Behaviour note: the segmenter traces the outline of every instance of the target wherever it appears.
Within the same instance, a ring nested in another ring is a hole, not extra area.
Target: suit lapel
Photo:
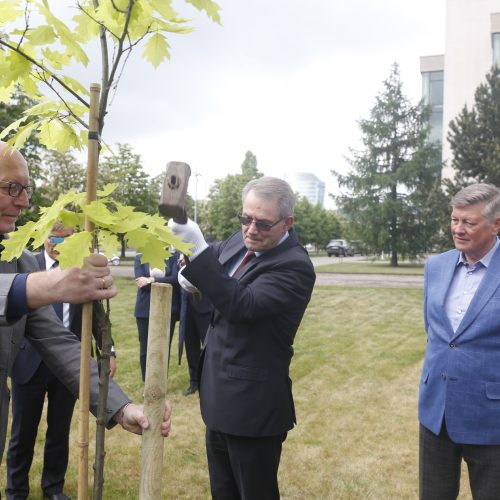
[[[500,275],[500,246],[494,254],[483,278],[469,306],[465,315],[457,329],[455,336],[460,335],[472,322],[489,301],[491,297],[498,287],[500,283],[499,277]]]
[[[441,306],[444,311],[447,294],[452,282],[457,265],[459,254],[458,250],[450,253],[450,256],[441,268],[436,271],[438,275],[436,281],[434,282],[439,283],[439,288],[437,289],[437,293],[436,302]]]

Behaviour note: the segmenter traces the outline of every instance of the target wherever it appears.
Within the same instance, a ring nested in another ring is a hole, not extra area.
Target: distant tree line
[[[131,145],[118,143],[110,150],[106,150],[100,155],[99,170],[98,190],[110,182],[118,185],[113,198],[120,203],[134,206],[138,210],[153,214],[157,213],[160,194],[163,185],[164,173],[153,177],[145,171],[140,155],[134,153]],[[61,153],[46,150],[31,136],[22,152],[29,164],[31,178],[36,187],[31,208],[19,221],[20,225],[29,220],[36,220],[41,207],[50,206],[59,195],[72,189],[80,192],[85,190],[86,180],[86,168],[73,153]],[[205,234],[221,241],[240,228],[237,216],[242,208],[241,192],[246,182],[264,175],[257,169],[257,158],[252,152],[248,151],[241,166],[241,174],[231,174],[216,180],[210,190],[206,200],[197,200],[197,219]],[[302,243],[324,248],[330,239],[341,236],[341,226],[336,213],[311,204],[304,198],[298,198],[295,215],[297,232]],[[7,126],[31,104],[22,94],[17,93],[14,101],[8,104],[0,104],[0,128]],[[187,206],[188,215],[194,219],[194,200],[188,195]],[[122,241],[122,256],[124,256],[125,242]]]

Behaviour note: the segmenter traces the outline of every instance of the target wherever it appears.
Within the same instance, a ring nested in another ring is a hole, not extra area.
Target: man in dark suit
[[[7,377],[16,358],[20,346],[27,338],[53,373],[61,379],[74,395],[78,394],[79,385],[80,343],[76,336],[67,330],[58,318],[51,304],[63,302],[78,303],[112,298],[116,293],[105,256],[93,255],[86,258],[82,269],[40,271],[35,259],[29,251],[23,251],[22,255],[9,261],[0,260],[0,350],[0,461],[3,454],[6,437],[9,411],[10,393],[7,383]],[[0,141],[0,238],[15,230],[15,223],[22,210],[29,207],[29,200],[34,188],[30,181],[27,163],[19,151],[11,149],[6,143]],[[106,425],[111,429],[117,422],[128,431],[140,434],[149,424],[141,406],[132,403],[116,383],[110,380],[108,394]],[[99,381],[96,362],[91,362],[89,406],[94,415],[97,410]],[[167,404],[160,431],[163,436],[167,436],[170,428],[170,410]]]
[[[293,223],[294,193],[285,181],[269,176],[248,182],[242,193],[241,230],[225,241],[209,248],[198,226],[190,220],[187,224],[168,223],[173,231],[194,245],[188,265],[181,271],[179,282],[187,288],[194,286],[214,305],[214,313],[207,334],[201,362],[200,399],[202,416],[206,426],[206,444],[212,495],[214,499],[279,499],[277,475],[283,442],[296,420],[288,368],[293,354],[293,341],[310,298],[315,280],[315,275],[311,261],[292,228]]]
[[[424,284],[424,316],[427,335],[427,345],[420,384],[419,405],[420,435],[420,499],[425,500],[449,500],[457,498],[459,491],[462,459],[467,463],[472,497],[477,500],[497,500],[500,496],[500,242],[497,235],[500,231],[500,190],[491,184],[474,184],[463,189],[452,198],[451,231],[456,249],[430,258],[425,267]]]
[[[44,498],[51,500],[65,500],[69,498],[63,493],[64,480],[68,463],[71,420],[76,399],[66,387],[48,368],[28,341],[24,341],[11,371],[12,416],[11,435],[7,455],[7,481],[6,496],[8,500],[17,500],[26,498],[29,493],[29,472],[33,457],[38,428],[46,395],[48,400],[47,419],[47,426],[41,484]],[[35,255],[41,271],[49,270],[57,266],[57,245],[73,234],[73,229],[65,227],[59,222],[55,222],[49,237],[44,243],[44,251]],[[81,340],[82,308],[80,304],[59,303],[53,305],[55,312],[68,329]],[[97,324],[97,316],[93,314],[93,333],[97,347],[102,346]],[[113,377],[116,370],[116,360],[113,349],[110,361],[110,376]]]
[[[201,351],[201,347],[204,343],[205,337],[213,310],[213,306],[209,300],[199,294],[192,294],[183,289],[181,291],[181,314],[179,330],[179,364],[182,356],[182,346],[185,345],[189,376],[189,385],[183,394],[187,396],[194,394],[197,390],[199,385],[198,374],[198,368]]]
[[[158,269],[150,269],[149,263],[141,263],[142,254],[136,254],[134,262],[134,268],[135,280],[138,287],[134,313],[137,325],[140,345],[140,364],[143,383],[145,380],[150,309],[151,287],[152,282],[172,284],[172,298],[169,337],[169,342],[171,346],[176,321],[179,321],[180,315],[180,289],[177,276],[179,269],[177,262],[179,257],[179,252],[175,252],[172,256],[165,260],[165,268],[163,272]]]

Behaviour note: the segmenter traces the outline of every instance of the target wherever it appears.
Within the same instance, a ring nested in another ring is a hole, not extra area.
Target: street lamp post
[[[197,193],[198,181],[198,177],[202,174],[195,172],[195,187],[194,206],[194,222],[197,223],[198,221],[197,201]]]

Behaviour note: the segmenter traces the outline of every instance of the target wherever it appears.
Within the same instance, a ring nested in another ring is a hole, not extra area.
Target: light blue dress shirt
[[[468,264],[466,259],[461,251],[455,271],[447,296],[445,306],[445,311],[451,323],[454,333],[456,331],[466,312],[485,274],[493,255],[500,244],[500,240],[497,238],[496,243],[486,255],[472,266]]]

